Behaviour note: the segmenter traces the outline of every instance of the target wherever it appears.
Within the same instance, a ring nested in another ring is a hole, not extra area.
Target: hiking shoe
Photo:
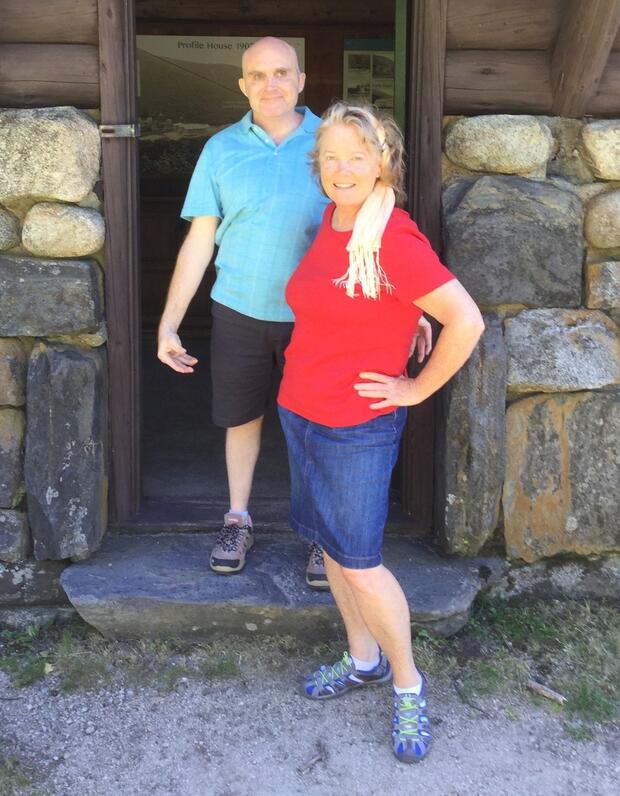
[[[227,512],[224,517],[224,524],[219,532],[210,557],[210,563],[211,569],[220,574],[232,574],[241,571],[245,565],[246,553],[252,546],[254,542],[252,523],[249,514],[245,524],[242,515]]]
[[[390,665],[385,655],[381,653],[379,662],[373,670],[363,672],[356,670],[352,659],[348,652],[345,652],[341,660],[332,665],[324,665],[304,679],[303,686],[304,695],[311,699],[325,699],[338,696],[354,688],[367,685],[383,683],[389,680],[392,675]]]
[[[422,675],[422,684],[420,696],[414,693],[394,694],[394,708],[392,737],[394,753],[398,760],[405,763],[413,763],[418,762],[425,757],[429,750],[432,739],[432,735],[429,728],[429,719],[426,711],[427,707],[425,696],[426,682],[424,675]]]
[[[308,559],[306,569],[306,583],[312,588],[318,590],[330,589],[325,570],[323,552],[322,548],[317,543],[313,543],[309,546],[308,555]]]

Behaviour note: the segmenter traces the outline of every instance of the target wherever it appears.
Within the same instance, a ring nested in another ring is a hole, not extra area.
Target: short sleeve
[[[220,194],[216,178],[213,146],[209,140],[205,145],[195,167],[180,215],[184,219],[189,221],[198,216],[214,216],[219,218],[223,217]]]
[[[412,303],[455,278],[453,274],[443,265],[427,239],[418,229],[414,222],[405,213],[398,213],[404,217],[392,224],[392,219],[384,234],[380,254],[381,264],[393,289],[393,296],[406,305]]]

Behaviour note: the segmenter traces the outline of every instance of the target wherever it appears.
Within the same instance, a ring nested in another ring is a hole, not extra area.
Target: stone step
[[[62,573],[61,582],[71,603],[83,618],[107,637],[204,639],[215,634],[290,634],[307,639],[318,639],[338,633],[342,627],[331,594],[308,589],[303,578],[307,547],[291,534],[258,534],[244,571],[232,576],[217,575],[209,569],[209,555],[214,539],[214,534],[187,534],[135,535],[107,534],[99,551],[90,559],[71,564]],[[447,558],[422,542],[387,536],[384,547],[385,563],[398,578],[408,598],[414,625],[446,636],[465,625],[473,601],[478,592],[497,578],[504,566],[499,558]]]

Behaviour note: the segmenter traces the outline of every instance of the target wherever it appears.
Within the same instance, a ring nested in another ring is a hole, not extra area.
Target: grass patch
[[[421,630],[415,636],[413,644],[416,664],[422,671],[432,673],[433,679],[446,682],[458,674],[458,665],[452,640],[430,635],[426,630]]]
[[[494,600],[480,599],[469,626],[470,632],[478,635],[487,640],[507,640],[516,645],[529,649],[532,645],[553,646],[557,640],[557,628],[546,611],[541,611],[539,605],[517,604],[511,604],[502,600]]]
[[[476,602],[470,622],[459,634],[447,639],[435,637],[423,629],[413,641],[417,666],[430,674],[434,682],[453,686],[466,702],[477,696],[520,691],[531,677],[564,695],[568,700],[563,707],[532,695],[537,704],[558,712],[580,734],[581,722],[616,720],[620,712],[620,633],[617,610],[608,605],[558,601],[513,603],[483,598]],[[340,658],[347,643],[342,639],[313,645],[291,636],[246,638],[225,637],[206,642],[179,641],[174,639],[139,641],[108,640],[78,619],[66,624],[16,631],[0,630],[0,668],[9,673],[15,686],[26,686],[44,677],[58,691],[94,690],[108,684],[151,686],[170,692],[184,680],[207,683],[240,675],[244,670],[260,668],[289,677]]]
[[[33,626],[21,631],[0,630],[0,668],[9,673],[13,686],[22,687],[49,676],[56,690],[64,692],[91,691],[108,684],[129,685],[153,685],[165,691],[173,690],[181,679],[206,681],[237,676],[241,671],[240,660],[245,654],[249,659],[253,654],[251,643],[239,642],[241,652],[226,648],[228,640],[206,644],[178,641],[173,639],[141,641],[108,640],[78,619],[65,626],[52,625],[42,629]],[[282,658],[283,647],[290,647],[291,643],[285,638],[267,648],[269,656]]]
[[[16,686],[21,687],[26,686],[44,677],[49,667],[49,650],[45,648],[45,643],[41,641],[42,628],[30,626],[23,630],[0,630],[0,670],[7,672]]]
[[[568,697],[565,707],[567,712],[570,716],[577,716],[594,721],[602,721],[613,719],[617,713],[618,705],[613,693],[609,686],[605,687],[591,682],[579,681],[567,683]]]
[[[525,664],[518,658],[502,650],[497,650],[493,656],[486,659],[472,661],[463,668],[461,676],[461,692],[468,699],[480,695],[492,695],[507,689],[520,689],[525,678],[527,671]]]
[[[466,696],[490,694],[506,689],[521,689],[528,678],[533,678],[564,695],[568,699],[560,711],[569,718],[592,722],[614,720],[620,713],[620,627],[617,610],[607,604],[592,604],[567,601],[544,601],[512,603],[482,598],[477,600],[471,620],[461,633],[449,640],[460,668],[459,676]],[[537,698],[537,704],[545,704],[553,710],[554,704]],[[463,650],[473,650],[473,654],[463,656]]]
[[[12,757],[3,757],[0,753],[0,793],[3,796],[18,796],[24,789],[32,784],[30,779],[25,773],[21,767],[19,761]]]
[[[593,740],[594,736],[593,730],[589,726],[581,724],[578,725],[565,723],[564,726],[565,733],[571,738],[576,741],[589,741]]]

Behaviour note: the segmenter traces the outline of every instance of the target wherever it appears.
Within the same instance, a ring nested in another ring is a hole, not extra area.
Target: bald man
[[[182,345],[177,331],[217,246],[216,279],[212,292],[211,363],[214,423],[226,429],[226,460],[230,505],[209,560],[212,569],[221,574],[241,572],[254,541],[252,520],[248,512],[255,466],[259,454],[263,419],[274,379],[281,373],[294,319],[284,299],[285,284],[316,234],[327,200],[309,171],[308,156],[319,120],[309,109],[297,106],[298,95],[304,88],[305,76],[300,70],[295,50],[283,40],[267,36],[251,45],[243,55],[239,87],[251,106],[247,114],[237,123],[214,135],[206,144],[197,163],[181,213],[192,225],[180,249],[158,332],[158,359],[179,373],[191,373],[197,361]],[[320,548],[311,546],[305,580],[313,588],[328,588]]]

